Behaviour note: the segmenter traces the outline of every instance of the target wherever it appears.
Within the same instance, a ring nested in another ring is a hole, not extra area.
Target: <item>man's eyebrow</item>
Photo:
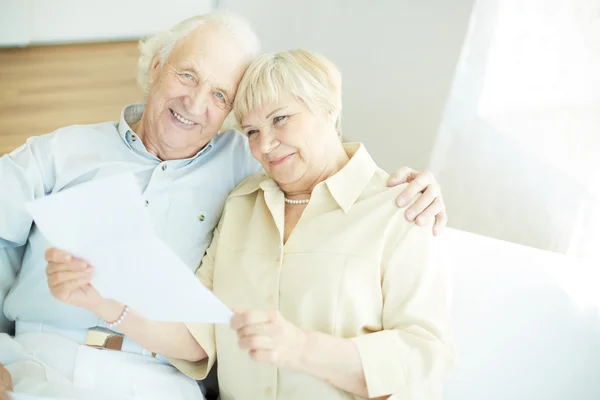
[[[222,86],[218,86],[217,89],[217,90],[223,92],[230,100],[231,98],[231,94],[234,91],[226,87]]]
[[[199,73],[199,71],[196,66],[195,63],[186,60],[181,62],[180,67],[183,69],[191,70],[194,72]]]
[[[181,66],[182,69],[185,69],[193,71],[196,74],[201,78],[202,74],[198,68],[197,69],[196,64],[190,61],[182,61]],[[230,100],[234,91],[230,87],[223,85],[216,85],[216,90],[219,91],[223,92]]]

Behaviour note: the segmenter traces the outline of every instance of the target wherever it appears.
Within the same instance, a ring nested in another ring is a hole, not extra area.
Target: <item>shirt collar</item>
[[[121,137],[127,142],[128,133],[134,133],[130,125],[137,122],[142,118],[143,112],[145,108],[145,104],[132,104],[127,106],[122,110],[118,126],[118,130]]]
[[[146,105],[142,103],[127,105],[121,112],[121,114],[117,129],[121,137],[127,145],[130,148],[138,152],[159,162],[164,162],[148,152],[138,135],[131,129],[131,125],[139,121],[142,117]],[[214,146],[214,142],[219,135],[216,135],[207,145],[192,157],[186,159],[176,160],[172,160],[166,161],[171,164],[176,164],[180,166],[186,166],[201,156],[209,152]]]
[[[365,148],[361,143],[345,143],[344,148],[350,160],[340,171],[317,186],[325,184],[334,200],[343,211],[347,213],[360,196],[371,180],[378,167]],[[265,173],[261,173],[250,177],[237,188],[230,196],[243,196],[254,192],[260,189],[266,192],[273,190],[279,190],[278,185]]]
[[[361,143],[345,143],[344,148],[350,159],[346,165],[337,173],[326,180],[325,182],[332,196],[346,214],[352,206],[358,199],[371,180],[378,167],[365,148]]]

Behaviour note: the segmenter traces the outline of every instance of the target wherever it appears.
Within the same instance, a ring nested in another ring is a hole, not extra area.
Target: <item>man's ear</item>
[[[156,55],[153,60],[152,63],[150,71],[149,82],[151,86],[158,78],[160,74],[160,72],[162,68],[159,55]]]

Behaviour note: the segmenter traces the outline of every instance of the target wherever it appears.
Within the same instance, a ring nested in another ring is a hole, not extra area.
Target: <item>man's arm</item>
[[[10,290],[20,269],[25,246],[20,247],[6,248],[0,248],[0,333],[7,333],[10,335],[14,335],[14,323],[8,320],[2,311],[5,298]]]
[[[405,183],[410,183],[407,187],[398,197],[396,201],[398,207],[403,207],[411,202],[415,197],[420,196],[418,200],[410,207],[405,211],[405,218],[410,221],[415,221],[416,225],[423,226],[430,225],[435,221],[433,228],[434,236],[439,236],[447,223],[446,207],[443,201],[440,187],[432,173],[428,171],[424,171],[418,172],[406,166],[403,166],[393,173],[388,180],[388,186],[392,187]],[[353,142],[342,136],[341,139],[343,143]]]
[[[50,146],[51,134],[46,136],[30,138],[27,143],[11,153],[0,157],[0,180],[1,184],[0,207],[0,309],[2,309],[4,301],[20,270],[23,252],[32,224],[32,219],[26,208],[26,204],[30,201],[43,196],[52,189],[54,182],[54,170]],[[3,313],[0,313],[0,332],[7,332],[10,326]]]

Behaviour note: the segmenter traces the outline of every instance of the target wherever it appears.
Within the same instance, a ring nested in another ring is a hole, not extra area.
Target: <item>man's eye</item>
[[[225,98],[224,94],[220,92],[216,92],[215,95],[219,100],[224,100]]]
[[[184,73],[183,75],[186,79],[193,80],[194,78],[191,74],[187,73]]]

